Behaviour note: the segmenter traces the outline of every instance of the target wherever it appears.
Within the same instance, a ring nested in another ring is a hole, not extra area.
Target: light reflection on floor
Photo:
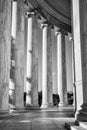
[[[65,122],[74,121],[74,117],[67,117],[65,114],[65,117],[63,112],[58,112],[54,110],[55,111],[43,111],[37,110],[39,111],[31,111],[28,113],[17,113],[12,117],[10,119],[0,120],[0,130],[66,130],[65,125],[64,127],[65,123]]]

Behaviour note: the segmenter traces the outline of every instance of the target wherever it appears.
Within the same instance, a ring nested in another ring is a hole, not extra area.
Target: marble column
[[[12,3],[12,24],[11,35],[14,40],[16,39],[16,34],[17,22],[17,0],[13,0]]]
[[[57,32],[57,68],[58,66],[57,72],[58,76],[57,74],[58,80],[57,79],[58,83],[58,91],[60,102],[59,101],[59,106],[66,106],[67,104],[67,93],[66,78],[66,63],[65,48],[65,33],[61,31]]]
[[[26,62],[26,106],[28,106],[37,107],[38,105],[38,59],[36,54],[37,38],[37,22],[36,18],[34,14],[34,12],[26,12],[27,22],[27,45],[26,49],[27,47]]]
[[[72,45],[72,72],[73,84],[73,101],[74,111],[76,111],[76,92],[75,79],[75,62],[74,49],[74,43],[72,37],[69,38],[69,39]]]
[[[86,18],[87,11],[86,6],[87,8],[87,2],[86,0],[82,1],[78,0],[72,0],[72,14],[73,30],[74,46],[75,65],[75,78],[76,94],[76,103],[77,107],[75,108],[77,108],[76,115],[76,119],[81,120],[87,121],[87,95],[86,97],[87,93],[87,81],[86,77],[87,73],[87,61],[86,63],[87,55],[87,25],[86,27],[87,23],[87,16]],[[82,104],[82,108],[81,110],[81,106]]]
[[[15,62],[14,68],[13,72],[14,70],[14,74],[15,90],[15,109],[20,109],[24,107],[24,100],[23,102],[24,98],[23,100],[24,96],[24,43],[25,45],[24,38],[24,12],[23,8],[22,8],[19,6],[17,6],[17,23],[16,27],[17,25],[16,35],[16,39],[14,44],[13,45],[13,53],[12,51],[13,55],[13,58]]]
[[[42,26],[43,30],[42,49],[42,106],[40,107],[45,108],[52,106],[53,105],[52,90],[52,48],[51,33],[51,26],[50,26],[47,24],[43,24]]]
[[[27,37],[27,59],[26,63],[27,61],[26,66],[26,105],[29,106],[27,105],[32,105],[32,49],[33,37],[32,39],[33,35],[33,12],[28,12],[27,16],[28,18],[28,22]]]
[[[15,90],[14,75],[14,70],[15,62],[13,56],[14,58],[13,54],[14,50],[13,47],[16,41],[16,35],[17,21],[17,2],[18,1],[14,0],[12,2],[12,21],[11,26],[12,24],[11,29],[11,59],[10,74],[9,89],[9,105],[12,110],[15,106],[14,105],[14,94]]]
[[[38,61],[39,60],[38,57],[39,53],[38,52],[38,40],[40,36],[39,37],[38,28],[39,28],[37,19],[34,14],[33,19],[33,35],[32,33],[33,37],[32,50],[33,50],[32,53],[32,103],[34,107],[39,107],[38,102],[38,66],[39,68]]]
[[[32,103],[32,97],[31,93],[32,89],[32,83],[31,82],[32,78],[31,80],[32,76],[32,30],[33,32],[32,27],[32,15],[28,14],[27,18],[28,16],[28,23],[27,36],[27,60],[26,73],[26,95],[27,93],[26,98],[26,105],[31,105]]]
[[[11,0],[6,0],[2,1],[2,0],[0,2],[0,113],[2,109],[3,110],[5,111],[9,109],[9,84],[10,68],[10,56],[11,40],[11,34],[10,36],[11,32]]]

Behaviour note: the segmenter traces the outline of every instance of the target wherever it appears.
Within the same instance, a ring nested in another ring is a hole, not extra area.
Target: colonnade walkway
[[[6,119],[6,118],[1,119],[0,117],[0,130],[68,130],[65,127],[65,122],[70,122],[74,121],[74,116],[73,118],[72,113],[70,116],[70,112],[71,114],[73,110],[72,108],[66,108],[61,110],[60,108],[50,108],[52,109],[38,110],[31,110],[27,112],[21,113],[18,112],[11,115],[14,115],[10,117]]]

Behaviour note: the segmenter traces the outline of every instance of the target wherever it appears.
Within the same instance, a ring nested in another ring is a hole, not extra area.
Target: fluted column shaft
[[[75,62],[74,49],[74,43],[72,38],[70,38],[70,39],[72,46],[72,71],[73,83],[73,105],[75,109],[76,112],[76,92],[75,79]]]
[[[72,15],[73,29],[74,47],[75,63],[75,79],[76,95],[76,119],[79,120],[83,121],[87,121],[87,95],[86,97],[87,93],[87,61],[86,63],[87,59],[87,25],[86,27],[87,23],[87,19],[86,16],[87,12],[86,5],[87,7],[87,2],[86,0],[82,1],[78,0],[72,0]]]
[[[16,0],[12,2],[12,30],[11,35],[12,39],[11,48],[11,61],[12,61],[10,74],[10,78],[13,80],[14,84],[13,86],[15,86],[14,95],[14,105],[15,109],[20,109],[22,108],[24,103],[23,104],[24,90],[24,18],[23,9],[19,6],[18,5],[18,4]],[[20,95],[19,93],[20,91]]]
[[[42,45],[43,43],[42,50],[42,105],[45,105],[43,104],[48,105],[47,94],[47,26],[48,25],[44,26],[43,31],[43,39],[42,43],[43,41]]]
[[[7,1],[9,0],[4,0],[3,2],[1,1],[0,3],[2,3],[0,6],[0,110],[8,110],[9,106],[9,84],[10,68],[10,56],[11,40],[11,0]]]
[[[32,99],[30,98],[32,98],[31,94],[32,88],[31,77],[32,79],[32,33],[33,29],[32,31],[33,27],[33,25],[32,21],[33,23],[32,16],[28,16],[28,24],[27,37],[27,64],[26,69],[27,67],[26,72],[26,79],[27,77],[26,82],[26,94],[27,92],[26,99],[26,105],[28,105],[32,103]]]
[[[58,92],[60,100],[59,105],[61,106],[65,106],[67,103],[67,94],[66,79],[66,61],[65,57],[66,59],[65,54],[65,34],[64,33],[60,31],[61,32],[57,32],[57,64],[58,70],[57,68],[58,77],[57,75],[58,79],[57,82],[58,80]]]
[[[51,35],[51,28],[48,24],[44,24],[43,27],[43,37],[42,41],[43,39],[42,44],[42,108],[46,108],[47,107],[52,106],[53,102],[52,95],[52,50]]]
[[[14,71],[15,62],[13,56],[13,50],[12,52],[14,44],[16,43],[16,39],[17,27],[17,1],[15,0],[16,1],[13,0],[12,3],[12,22],[11,26],[12,24],[11,29],[11,62],[10,75],[9,88],[9,100],[10,108],[14,108],[15,107],[14,104],[15,103],[14,100],[15,84],[14,81],[14,73],[13,69]]]
[[[30,11],[31,12],[26,12],[27,22],[27,45],[26,49],[27,47],[26,54],[27,52],[26,57],[26,106],[32,106],[37,107],[38,105],[38,59],[36,50],[37,40],[37,20],[34,14],[34,12]]]
[[[13,0],[12,3],[12,24],[11,35],[13,39],[16,39],[16,35],[17,23],[17,1],[15,0],[16,1]]]

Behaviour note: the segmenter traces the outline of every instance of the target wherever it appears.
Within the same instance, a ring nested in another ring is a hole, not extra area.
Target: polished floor
[[[67,112],[60,112],[62,111],[55,109],[57,110],[53,110],[54,109],[50,110],[32,110],[26,113],[15,113],[14,116],[10,117],[11,118],[5,119],[5,118],[0,120],[0,130],[68,130],[65,127],[65,122],[74,121],[74,117],[73,117],[69,115],[69,116],[65,114]]]

